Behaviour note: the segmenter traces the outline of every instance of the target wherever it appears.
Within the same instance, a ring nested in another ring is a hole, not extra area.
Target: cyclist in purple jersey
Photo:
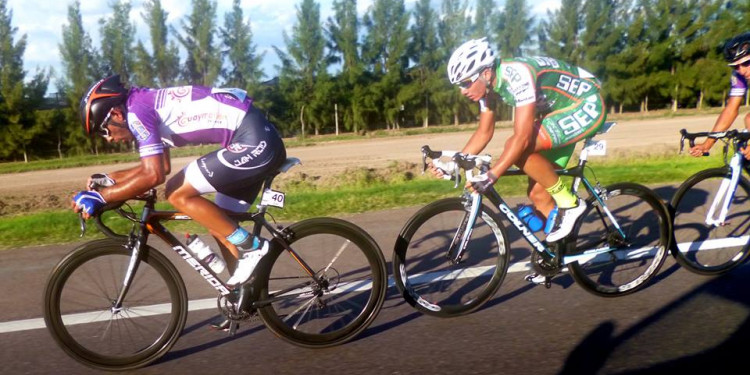
[[[734,69],[730,78],[730,86],[729,97],[724,108],[713,126],[712,131],[717,132],[725,131],[730,127],[737,117],[741,106],[748,91],[748,80],[750,80],[750,31],[736,36],[726,42],[723,51],[724,57],[728,65]],[[697,144],[690,149],[689,153],[693,156],[702,156],[710,150],[716,140],[712,138],[707,138],[703,143]],[[745,128],[750,129],[750,113],[744,117]],[[746,159],[750,159],[750,148],[745,148],[740,150],[744,155]]]
[[[166,196],[173,206],[208,228],[219,244],[232,276],[227,283],[238,286],[249,279],[255,266],[268,250],[268,241],[250,234],[227,216],[225,210],[246,211],[259,193],[264,177],[279,167],[287,157],[282,139],[275,128],[258,109],[252,106],[252,100],[244,90],[188,86],[157,89],[149,88],[125,88],[117,75],[101,80],[92,85],[82,99],[80,105],[81,121],[86,135],[100,134],[109,142],[137,142],[141,163],[135,167],[106,174],[96,174],[89,179],[86,186],[91,186],[93,182],[106,186],[96,191],[82,191],[74,196],[72,206],[86,218],[96,213],[108,202],[123,201],[143,193],[164,182],[171,171],[169,148],[199,144],[220,144],[221,148],[198,158],[168,180],[166,186]],[[215,203],[201,195],[216,192]]]

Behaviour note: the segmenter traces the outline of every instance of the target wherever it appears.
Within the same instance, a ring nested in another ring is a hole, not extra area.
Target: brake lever
[[[86,230],[86,222],[84,218],[83,219],[83,215],[80,211],[78,215],[79,217],[79,221],[81,233],[79,237],[80,238],[84,237]]]

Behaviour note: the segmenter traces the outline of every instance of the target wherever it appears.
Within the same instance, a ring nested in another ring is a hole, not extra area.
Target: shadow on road
[[[617,328],[613,322],[602,323],[588,334],[570,354],[560,374],[644,374],[733,373],[746,366],[748,342],[750,338],[750,288],[746,288],[750,280],[750,267],[744,266],[722,277],[711,278],[704,284],[620,333],[616,333]],[[637,364],[644,368],[633,368]]]

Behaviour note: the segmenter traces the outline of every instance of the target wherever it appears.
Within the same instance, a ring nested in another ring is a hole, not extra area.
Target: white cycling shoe
[[[555,225],[546,238],[547,243],[556,242],[566,237],[571,232],[576,221],[583,213],[587,207],[586,203],[583,199],[578,198],[577,206],[569,208],[558,208],[558,214],[555,221]]]
[[[238,264],[232,276],[226,283],[230,286],[235,286],[244,283],[249,279],[258,263],[259,263],[263,256],[266,255],[269,249],[269,242],[266,240],[258,238],[261,242],[259,249],[244,252],[243,256],[238,260]]]

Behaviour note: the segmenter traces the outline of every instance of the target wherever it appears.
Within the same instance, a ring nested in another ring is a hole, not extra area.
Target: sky
[[[62,71],[58,46],[62,40],[62,27],[67,24],[67,10],[72,1],[28,0],[7,0],[7,6],[12,12],[12,25],[18,29],[15,38],[16,42],[23,34],[27,35],[27,45],[23,62],[30,78],[38,69],[53,68],[55,73],[52,84]],[[283,30],[290,34],[296,19],[296,8],[302,0],[242,0],[241,4],[245,17],[250,17],[254,43],[259,54],[265,52],[262,67],[268,79],[277,73],[275,66],[280,63],[272,46],[285,50]],[[110,2],[115,0],[82,0],[81,11],[84,29],[90,35],[95,44],[99,43],[99,20],[108,17],[111,11]],[[190,13],[189,0],[161,0],[162,6],[168,14],[167,23],[180,30],[180,20]],[[142,19],[144,0],[130,0],[132,9],[129,17],[136,25],[136,41],[141,40],[149,48],[148,29]],[[533,13],[545,14],[547,9],[557,9],[561,0],[544,0],[542,1],[529,1]],[[217,17],[218,25],[223,26],[225,13],[231,11],[232,0],[216,0],[218,6]],[[321,19],[326,20],[333,15],[332,4],[333,0],[318,0],[321,11]],[[363,15],[375,0],[357,0],[359,14]],[[407,9],[411,9],[416,0],[405,0]],[[432,1],[439,7],[439,0]]]

